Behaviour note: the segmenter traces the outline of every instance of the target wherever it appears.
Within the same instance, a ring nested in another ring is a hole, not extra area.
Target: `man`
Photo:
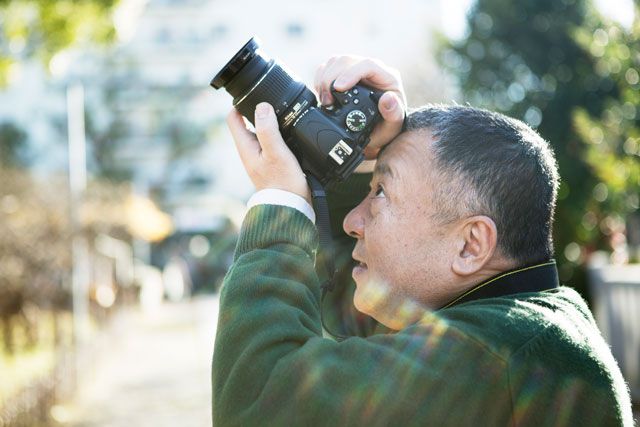
[[[227,118],[244,165],[257,188],[241,230],[233,265],[224,281],[213,363],[213,416],[215,425],[629,425],[633,424],[628,389],[584,302],[573,289],[558,286],[552,254],[551,229],[558,180],[554,158],[546,142],[525,124],[498,114],[466,107],[427,106],[410,113],[401,133],[405,102],[399,75],[379,62],[355,57],[339,57],[320,68],[315,84],[323,103],[330,103],[329,84],[335,80],[335,88],[344,91],[360,80],[385,92],[378,105],[385,121],[373,133],[368,155],[377,158],[373,175],[356,174],[332,192],[330,201],[334,223],[343,219],[345,233],[335,237],[341,252],[352,252],[354,283],[343,283],[329,301],[335,308],[333,327],[349,328],[350,337],[341,342],[323,337],[319,280],[313,267],[318,243],[308,186],[297,162],[280,137],[273,109],[267,103],[256,106],[256,136],[248,130],[236,111]]]

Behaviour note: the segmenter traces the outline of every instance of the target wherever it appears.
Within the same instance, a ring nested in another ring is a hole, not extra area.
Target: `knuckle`
[[[365,67],[370,68],[381,68],[385,67],[380,63],[382,62],[374,58],[365,58],[362,63]]]

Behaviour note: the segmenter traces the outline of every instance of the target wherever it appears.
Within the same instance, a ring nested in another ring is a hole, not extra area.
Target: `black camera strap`
[[[308,175],[308,180],[311,190],[313,205],[316,215],[316,223],[319,235],[319,249],[317,259],[317,264],[324,265],[326,272],[326,276],[322,286],[323,290],[331,291],[334,287],[335,265],[335,257],[331,230],[329,210],[325,190],[321,183],[313,175]]]
[[[331,332],[325,323],[322,309],[324,300],[327,293],[333,290],[335,286],[335,279],[337,272],[335,266],[335,251],[333,243],[328,203],[327,202],[325,189],[318,179],[311,174],[307,172],[307,180],[311,189],[314,210],[316,214],[316,223],[319,235],[319,248],[316,260],[316,269],[322,282],[321,287],[322,292],[321,296],[320,307],[321,322],[324,329],[338,341],[344,340],[347,337]],[[322,266],[324,266],[325,274],[321,274]]]

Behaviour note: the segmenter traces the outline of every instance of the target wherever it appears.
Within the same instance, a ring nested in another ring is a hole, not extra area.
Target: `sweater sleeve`
[[[427,422],[437,425],[447,422],[466,424],[479,416],[489,424],[504,425],[507,421],[504,403],[485,408],[482,400],[470,398],[469,383],[477,380],[496,402],[509,402],[502,362],[431,313],[424,322],[395,334],[378,334],[368,338],[352,337],[340,343],[322,337],[319,306],[319,286],[313,260],[317,244],[316,229],[306,217],[292,208],[265,205],[252,208],[245,219],[238,244],[235,262],[225,279],[221,296],[220,311],[213,360],[213,419],[216,426],[239,425],[423,425]],[[461,396],[465,396],[464,410],[460,410]]]

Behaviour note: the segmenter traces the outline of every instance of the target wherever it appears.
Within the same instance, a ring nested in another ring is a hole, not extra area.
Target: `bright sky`
[[[451,38],[459,38],[464,35],[466,27],[466,13],[475,0],[440,0],[440,7],[442,15],[442,20],[445,34]],[[143,9],[148,0],[121,0],[121,6],[117,10],[115,16],[115,22],[119,38],[123,41],[129,39],[133,34],[138,15]],[[633,4],[633,0],[593,0],[597,8],[606,16],[621,23],[625,27],[629,28],[632,22],[634,14]]]
[[[469,7],[473,4],[473,0],[440,0],[443,17],[443,23],[445,34],[452,38],[459,38],[464,35],[466,27],[465,17]],[[633,0],[594,0],[596,7],[606,16],[621,23],[625,27],[629,28],[632,22],[634,13],[633,4]]]

